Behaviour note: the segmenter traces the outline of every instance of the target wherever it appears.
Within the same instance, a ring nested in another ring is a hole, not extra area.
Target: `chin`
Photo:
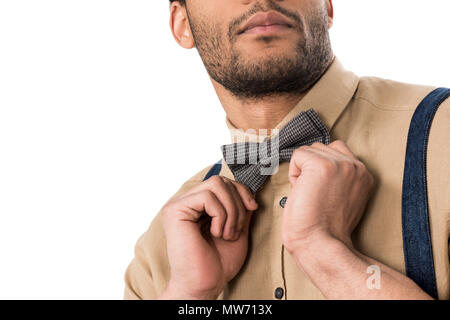
[[[296,50],[295,46],[296,42],[289,39],[281,39],[278,37],[260,37],[248,42],[241,46],[243,52],[250,55],[257,55],[263,51],[268,50],[274,52],[279,51],[280,53],[293,52]]]
[[[271,59],[281,59],[283,60],[288,59],[288,60],[296,58],[296,53],[294,49],[290,47],[274,46],[269,45],[264,47],[257,50],[253,50],[249,51],[245,54],[245,57],[250,60]]]

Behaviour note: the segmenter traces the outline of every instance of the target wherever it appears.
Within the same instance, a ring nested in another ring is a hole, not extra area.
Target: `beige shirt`
[[[374,176],[376,181],[375,191],[369,202],[361,222],[353,234],[354,245],[360,252],[385,264],[405,274],[402,237],[401,214],[401,198],[404,162],[407,137],[411,118],[420,101],[435,88],[401,83],[373,77],[359,77],[343,68],[336,58],[329,69],[307,94],[274,129],[280,129],[300,112],[313,107],[330,130],[332,140],[343,140]],[[285,293],[282,299],[324,299],[323,295],[299,269],[293,258],[282,246],[281,221],[283,209],[279,201],[291,192],[287,174],[289,163],[281,163],[277,173],[269,178],[257,194],[258,212],[253,215],[247,260],[237,276],[230,282],[219,298],[224,299],[276,299],[274,293],[277,288],[283,288]],[[439,109],[432,124],[428,148],[427,170],[430,224],[439,299],[449,299],[450,292],[449,265],[450,197],[450,98]],[[125,273],[125,299],[155,299],[166,288],[170,273],[160,212],[146,231],[138,240],[135,249],[135,256]],[[183,184],[175,195],[180,195],[202,181],[211,165],[199,172]],[[234,179],[224,160],[220,175]],[[229,129],[235,129],[230,121],[225,119]],[[245,137],[256,139],[253,135],[244,133]]]

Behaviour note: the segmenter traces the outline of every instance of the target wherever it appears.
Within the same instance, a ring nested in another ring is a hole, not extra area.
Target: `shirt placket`
[[[283,211],[287,198],[287,194],[283,192],[281,193],[276,193],[274,197],[273,209],[274,219],[274,224],[272,244],[273,248],[273,272],[272,295],[273,299],[278,300],[286,300],[287,296],[284,263],[284,253],[285,249],[282,243],[282,237],[281,230]]]

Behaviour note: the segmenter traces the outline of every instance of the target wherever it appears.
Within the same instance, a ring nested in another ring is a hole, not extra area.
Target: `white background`
[[[229,142],[224,113],[195,50],[187,51],[178,47],[171,36],[168,25],[168,0],[163,0],[0,0],[0,299],[121,299],[123,294],[123,274],[133,256],[134,244],[167,199],[192,175],[220,158],[220,145]],[[345,67],[360,75],[378,76],[407,82],[450,87],[450,18],[450,0],[335,0],[335,24],[331,32],[335,52]]]

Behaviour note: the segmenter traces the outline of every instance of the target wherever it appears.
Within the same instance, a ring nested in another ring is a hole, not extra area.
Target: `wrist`
[[[220,294],[222,290],[218,288],[205,291],[198,291],[187,289],[172,280],[170,280],[167,287],[164,291],[158,298],[160,300],[213,300],[217,299]]]
[[[301,236],[297,236],[293,239],[288,237],[288,239],[283,240],[283,243],[288,252],[294,255],[298,252],[313,253],[318,253],[314,250],[319,249],[319,254],[321,251],[320,249],[327,245],[339,244],[339,243],[344,245],[348,248],[353,251],[354,249],[351,237],[350,235],[346,235],[344,234],[338,235],[323,229],[318,228],[308,232]]]
[[[328,263],[345,251],[353,250],[352,243],[348,244],[344,241],[325,233],[317,233],[313,234],[292,246],[288,250],[300,266],[307,264],[317,264]]]

